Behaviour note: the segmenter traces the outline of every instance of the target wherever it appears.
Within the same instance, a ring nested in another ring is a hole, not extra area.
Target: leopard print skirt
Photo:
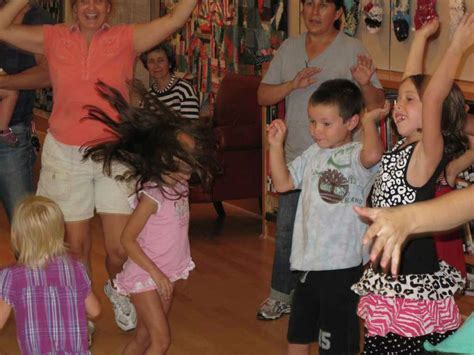
[[[465,286],[465,280],[458,270],[443,261],[440,261],[440,270],[432,274],[416,274],[400,275],[396,278],[383,273],[377,273],[371,268],[366,269],[363,275],[359,281],[351,287],[353,291],[361,296],[371,294],[375,294],[380,296],[394,298],[394,297],[415,300],[441,300],[454,295],[454,294],[463,290]]]

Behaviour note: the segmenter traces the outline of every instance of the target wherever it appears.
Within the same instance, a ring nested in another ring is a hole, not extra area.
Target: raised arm
[[[438,30],[439,26],[439,22],[438,18],[434,18],[423,25],[420,29],[415,32],[414,38],[411,44],[404,71],[402,79],[403,80],[410,76],[414,75],[423,74],[423,64],[425,52],[426,44],[429,38]]]
[[[450,91],[454,80],[455,75],[463,55],[468,48],[474,44],[474,13],[464,16],[456,30],[452,40],[439,65],[429,83],[423,95],[422,100],[423,107],[422,112],[422,154],[423,158],[422,163],[426,171],[435,169],[442,157],[444,145],[441,130],[441,120],[443,103]]]
[[[402,249],[409,235],[422,233],[449,230],[474,218],[474,186],[464,189],[454,191],[437,198],[424,202],[389,208],[367,208],[355,207],[356,212],[361,216],[367,218],[373,222],[366,232],[363,241],[365,245],[375,240],[370,255],[371,261],[377,261],[382,253],[380,264],[385,269],[391,264],[391,274],[397,275]]]
[[[384,152],[384,146],[377,128],[376,123],[388,115],[390,109],[390,105],[388,101],[386,101],[384,107],[365,112],[362,117],[362,127],[363,131],[362,140],[362,148],[360,157],[362,165],[366,168],[370,168],[379,162]]]
[[[351,73],[353,78],[359,85],[363,98],[364,103],[367,109],[367,110],[371,110],[383,107],[384,103],[384,94],[383,89],[375,87],[372,83],[370,79],[374,74],[376,69],[373,63],[371,58],[363,54],[359,54],[357,57],[357,65],[350,68]]]
[[[304,68],[297,74],[293,80],[285,82],[281,84],[276,85],[261,83],[259,87],[257,92],[258,100],[259,105],[264,106],[272,105],[276,104],[281,101],[287,96],[294,90],[305,88],[317,81],[313,76],[321,71],[321,69],[314,67],[310,68]]]
[[[164,16],[143,24],[136,24],[134,27],[134,48],[137,53],[141,53],[153,47],[161,42],[171,35],[183,26],[190,16],[198,1],[199,0],[180,0],[179,2],[172,12]]]
[[[269,157],[271,177],[277,192],[286,192],[295,188],[292,178],[285,162],[284,149],[284,144],[287,128],[283,120],[277,119],[272,122],[268,129]]]
[[[0,40],[8,43],[14,46],[27,51],[38,54],[43,54],[43,45],[44,39],[42,26],[18,25],[12,23],[15,18],[28,3],[28,0],[12,0],[7,2],[0,11]]]
[[[167,299],[171,297],[173,287],[171,282],[145,253],[138,243],[137,239],[139,234],[142,230],[152,214],[156,213],[157,209],[157,203],[145,194],[142,194],[139,202],[129,219],[121,235],[121,242],[129,258],[133,260],[136,264],[149,273],[152,278]]]
[[[0,89],[17,90],[26,90],[50,87],[51,83],[50,82],[49,71],[47,61],[45,57],[40,55],[35,55],[37,65],[21,72],[16,74],[6,75],[0,76]]]

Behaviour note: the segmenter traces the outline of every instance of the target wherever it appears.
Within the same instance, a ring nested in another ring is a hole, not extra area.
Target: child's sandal
[[[18,145],[18,140],[15,134],[10,127],[9,129],[0,130],[0,142],[2,142],[5,144],[6,144],[11,147],[14,147]]]

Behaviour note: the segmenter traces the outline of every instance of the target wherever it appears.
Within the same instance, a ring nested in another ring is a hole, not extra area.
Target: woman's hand
[[[321,69],[319,68],[313,67],[315,68],[305,68],[300,71],[291,82],[291,87],[292,85],[293,90],[298,89],[305,88],[311,85],[316,82],[316,80],[313,75],[315,75],[321,71]]]
[[[376,68],[373,64],[372,59],[365,55],[359,54],[357,57],[357,65],[350,68],[351,73],[353,78],[360,86],[368,85],[372,76],[375,72]]]
[[[380,259],[380,265],[385,272],[390,268],[392,276],[397,276],[400,263],[401,253],[403,246],[412,230],[412,225],[410,222],[414,216],[408,216],[405,209],[396,207],[392,208],[374,208],[354,207],[355,211],[362,217],[368,218],[372,223],[366,232],[363,239],[363,244],[366,245],[373,242],[370,254],[370,259],[375,265]]]

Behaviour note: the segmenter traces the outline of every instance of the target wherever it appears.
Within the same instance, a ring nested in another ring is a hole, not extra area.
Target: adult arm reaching
[[[363,243],[367,244],[373,241],[374,243],[371,249],[370,258],[373,263],[380,259],[380,264],[385,271],[390,267],[392,275],[396,276],[399,268],[401,252],[405,243],[408,239],[424,235],[420,233],[448,230],[460,225],[474,218],[474,186],[464,189],[451,192],[438,198],[423,202],[390,208],[371,208],[355,207],[355,211],[361,216],[367,218],[373,222],[364,235]]]

